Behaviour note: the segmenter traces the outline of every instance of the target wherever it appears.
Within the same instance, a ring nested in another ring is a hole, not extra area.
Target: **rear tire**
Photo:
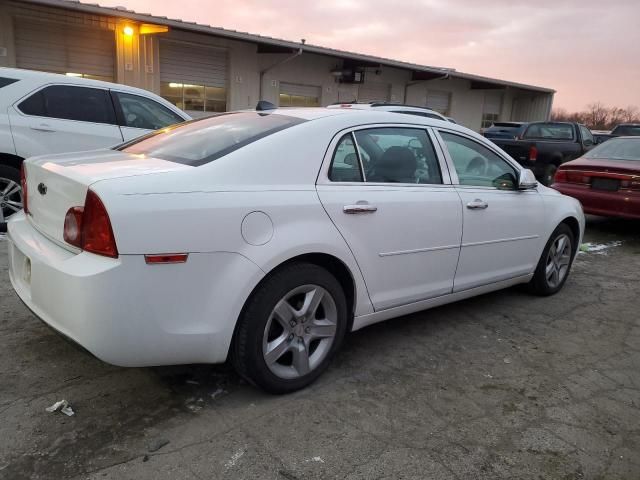
[[[3,214],[0,220],[0,232],[6,232],[6,220],[12,215],[18,212],[22,207],[22,198],[20,170],[7,165],[0,165],[0,206]]]
[[[240,316],[232,344],[231,360],[239,374],[251,383],[270,393],[282,394],[292,392],[308,386],[322,374],[339,348],[346,333],[348,320],[346,297],[338,280],[326,270],[314,264],[302,263],[293,263],[277,270],[268,276],[257,288],[248,300]]]
[[[566,223],[561,223],[554,231],[548,241],[544,249],[535,271],[534,275],[528,286],[530,291],[535,294],[542,296],[547,296],[555,294],[562,289],[568,277],[576,250],[575,239],[572,231]]]

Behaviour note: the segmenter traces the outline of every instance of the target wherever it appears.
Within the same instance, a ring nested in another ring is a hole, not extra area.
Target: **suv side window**
[[[35,93],[20,103],[17,107],[25,114],[61,119],[97,123],[116,124],[115,113],[112,103],[107,91],[100,89],[67,85],[51,85]]]
[[[184,119],[161,104],[151,99],[138,95],[119,92],[112,92],[118,100],[122,113],[122,118],[120,123],[124,126],[143,129],[156,130],[174,124],[184,122]]]
[[[395,127],[385,127],[359,130],[354,133],[365,173],[365,181],[379,183],[442,184],[442,177],[437,156],[431,141],[426,131],[422,129]]]
[[[499,189],[510,190],[515,189],[517,184],[517,174],[516,169],[503,159],[486,147],[477,142],[462,136],[446,132],[440,130],[440,134],[446,145],[458,176],[460,185],[466,185],[488,187],[494,187]]]
[[[338,143],[335,151],[333,157],[329,173],[329,179],[334,182],[363,182],[362,172],[360,163],[353,139],[353,135],[350,133],[344,135]]]
[[[582,141],[583,145],[588,146],[594,145],[594,139],[592,134],[589,129],[582,125],[580,125],[580,129],[582,137]]]

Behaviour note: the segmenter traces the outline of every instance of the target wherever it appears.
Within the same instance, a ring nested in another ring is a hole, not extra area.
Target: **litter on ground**
[[[585,253],[592,253],[602,255],[606,255],[610,248],[618,247],[622,245],[622,241],[610,241],[612,242],[602,243],[589,242],[583,243],[580,247],[580,252]]]
[[[69,404],[68,401],[63,399],[46,408],[45,410],[50,413],[56,412],[58,410],[62,413],[68,416],[73,416],[75,413],[72,408]]]

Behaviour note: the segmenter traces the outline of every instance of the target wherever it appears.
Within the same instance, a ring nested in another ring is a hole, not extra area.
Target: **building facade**
[[[110,81],[143,88],[157,93],[196,117],[215,112],[253,108],[261,98],[281,106],[320,106],[349,101],[402,103],[429,107],[474,130],[479,130],[496,121],[531,121],[549,119],[554,90],[458,72],[452,69],[419,65],[256,35],[138,13],[120,7],[111,8],[65,0],[0,0],[0,66],[39,70]]]

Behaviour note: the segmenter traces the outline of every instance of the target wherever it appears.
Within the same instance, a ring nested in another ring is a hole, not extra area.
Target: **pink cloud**
[[[532,3],[528,0],[406,0],[400,3],[389,0],[325,0],[321,2],[302,2],[295,0],[183,0],[179,2],[158,2],[151,0],[105,0],[100,3],[106,6],[124,5],[133,10],[292,40],[306,39],[308,43],[429,65],[451,67],[462,71],[554,88],[557,92],[555,106],[578,110],[594,100],[617,106],[640,105],[640,63],[639,59],[640,29],[636,26],[640,15],[640,2],[636,0],[538,0]]]

